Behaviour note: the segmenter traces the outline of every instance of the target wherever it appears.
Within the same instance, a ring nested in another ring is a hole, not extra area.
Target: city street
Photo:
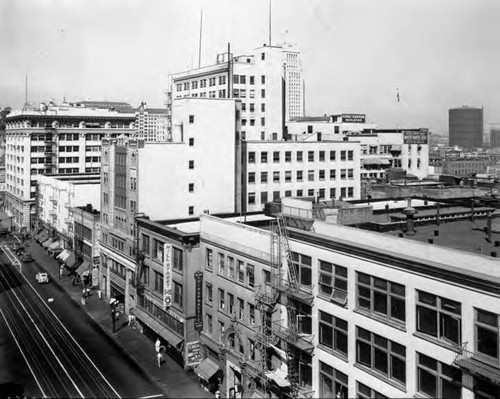
[[[13,255],[6,244],[10,240],[2,239],[2,254],[0,258],[0,310],[2,317],[2,326],[6,326],[10,334],[1,336],[2,350],[17,361],[8,364],[13,369],[6,372],[14,378],[18,378],[22,381],[14,381],[24,386],[24,394],[30,396],[65,397],[124,397],[163,396],[161,392],[135,363],[130,360],[116,344],[113,340],[103,333],[83,310],[58,285],[51,282],[47,284],[37,284],[35,276],[41,269],[37,263],[33,262],[22,264],[23,276],[19,272],[20,264],[12,265]],[[29,369],[34,379],[34,384],[25,369]],[[14,341],[18,349],[11,348]],[[27,367],[20,367],[24,363]]]

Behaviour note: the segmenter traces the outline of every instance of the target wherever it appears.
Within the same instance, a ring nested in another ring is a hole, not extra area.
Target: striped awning
[[[76,271],[76,273],[81,276],[82,276],[84,272],[89,270],[90,266],[90,264],[88,261],[84,260],[81,265],[80,265]]]
[[[42,245],[43,247],[48,248],[55,240],[54,238],[50,238],[46,240],[45,240]]]
[[[194,371],[198,376],[200,378],[206,381],[207,381],[216,374],[219,369],[219,365],[213,360],[209,358],[205,358],[194,370]]]
[[[45,241],[49,238],[49,233],[46,231],[42,232],[38,237],[37,240],[41,243]]]
[[[65,262],[66,266],[70,268],[74,266],[76,262],[76,258],[74,254],[75,253],[71,253],[68,257],[64,262]]]
[[[57,257],[57,259],[64,261],[70,256],[71,253],[72,252],[66,249],[65,248]]]

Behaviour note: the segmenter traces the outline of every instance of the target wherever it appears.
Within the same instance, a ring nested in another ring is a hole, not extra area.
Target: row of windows
[[[237,317],[243,323],[248,323],[253,326],[256,322],[256,318],[255,305],[249,302],[245,305],[245,301],[229,292],[226,294],[225,290],[219,288],[217,294],[217,301],[216,305],[218,310],[231,316]],[[212,283],[206,283],[205,289],[206,293],[205,298],[208,305],[212,306],[214,302],[214,291]]]
[[[142,234],[141,244],[142,251],[144,255],[151,258],[163,263],[165,254],[164,251],[165,246],[165,242],[152,238],[148,235]],[[172,247],[172,255],[173,259],[171,259],[173,269],[183,272],[183,251],[175,247]]]
[[[300,182],[304,181],[304,171],[300,170],[295,172],[295,180],[293,180],[293,171],[284,171],[284,180],[286,182]],[[318,170],[307,170],[307,181],[315,181],[316,171],[317,173],[317,179],[323,182],[326,178],[326,170],[322,169]],[[341,180],[354,179],[354,169],[340,169],[340,173],[339,176]],[[260,183],[268,183],[268,175],[270,172],[264,171],[260,173]],[[280,177],[283,173],[282,171],[272,171],[273,182],[280,182]],[[248,172],[248,183],[252,184],[256,183],[256,172]],[[337,177],[337,169],[330,169],[327,177],[331,180],[335,180]]]
[[[173,291],[173,303],[181,308],[182,308],[183,304],[183,285],[175,281],[172,281]],[[164,277],[163,273],[158,272],[154,270],[154,290],[161,295],[165,294],[164,293]],[[149,268],[145,267],[144,273],[149,273]],[[150,277],[147,277],[148,282]]]
[[[176,89],[178,92],[192,89],[205,88],[207,87],[207,82],[209,87],[212,87],[217,85],[225,85],[227,82],[227,75],[220,75],[220,76],[201,79],[199,80],[192,80],[191,82],[177,83],[176,85]],[[254,85],[256,80],[254,75],[249,75],[247,80],[247,75],[233,75],[233,83],[238,84],[247,84]],[[266,79],[265,75],[261,75],[261,84],[265,84]]]
[[[300,197],[306,196],[311,197],[316,197],[319,199],[323,199],[327,198],[327,191],[329,194],[329,199],[337,199],[337,188],[334,187],[329,189],[329,191],[325,188],[316,189],[312,188],[307,190],[299,189],[295,191],[295,196]],[[273,202],[283,197],[290,197],[294,194],[292,190],[285,190],[284,192],[277,190],[272,192],[264,191],[260,192],[260,203],[263,204],[267,203],[271,198]],[[340,198],[354,198],[354,187],[341,187],[339,191],[340,195]],[[248,192],[248,204],[252,205],[257,203],[258,193],[254,192]]]
[[[317,151],[311,150],[307,152],[307,162],[313,162],[317,161],[323,162],[327,160],[327,155],[328,151]],[[290,162],[294,161],[299,162],[304,162],[304,151],[295,151],[295,158],[293,158],[293,151],[284,151],[284,162]],[[352,161],[354,158],[354,151],[350,150],[342,150],[340,153],[340,161]],[[248,154],[248,163],[257,163],[257,153],[251,150]],[[272,151],[273,162],[277,163],[281,162],[281,155],[282,151]],[[260,163],[268,163],[268,151],[260,151]],[[329,161],[336,161],[336,150],[329,150]],[[317,152],[317,158],[315,157]]]
[[[251,288],[253,288],[255,284],[254,266],[249,264],[245,265],[245,261],[235,259],[220,252],[219,251],[217,261],[217,271],[218,275],[223,276],[232,280],[236,281],[241,284],[246,285]],[[205,266],[208,271],[213,271],[213,250],[209,248],[206,248]]]

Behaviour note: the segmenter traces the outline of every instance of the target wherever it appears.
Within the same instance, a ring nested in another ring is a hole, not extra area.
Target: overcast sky
[[[313,115],[338,112],[367,113],[367,120],[384,127],[428,127],[435,133],[448,134],[448,108],[465,105],[485,107],[485,130],[492,123],[500,123],[500,0],[272,0],[272,40],[274,45],[285,40],[296,44],[301,52],[306,89],[306,114]],[[25,75],[29,75],[29,101],[62,101],[63,97],[74,101],[86,99],[127,101],[136,106],[143,100],[150,106],[163,106],[168,75],[198,65],[199,20],[203,9],[202,65],[214,64],[217,53],[226,51],[228,41],[236,54],[258,47],[268,41],[268,0],[0,0],[0,106],[23,107]],[[399,88],[401,103],[396,101],[396,88]]]

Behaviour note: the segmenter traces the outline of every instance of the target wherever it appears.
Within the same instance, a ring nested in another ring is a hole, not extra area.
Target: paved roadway
[[[102,332],[84,311],[54,282],[41,285],[36,283],[35,274],[42,269],[35,262],[20,264],[6,243],[6,239],[2,239],[2,253],[0,257],[0,313],[2,317],[2,324],[7,326],[9,332],[19,351],[16,358],[23,359],[23,364],[12,364],[13,369],[27,366],[37,386],[27,381],[24,394],[30,396],[81,398],[100,398],[141,397],[148,396],[161,397],[159,389],[150,380],[123,352],[112,339]]]

